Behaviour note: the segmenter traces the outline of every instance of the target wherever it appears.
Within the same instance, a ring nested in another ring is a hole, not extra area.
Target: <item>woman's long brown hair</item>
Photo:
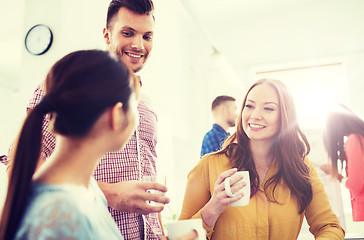
[[[303,212],[312,199],[312,189],[309,176],[309,170],[307,166],[304,162],[304,159],[311,149],[305,136],[298,126],[296,112],[293,99],[286,87],[283,83],[277,80],[267,79],[261,79],[254,83],[249,89],[244,99],[240,113],[237,120],[236,132],[229,137],[225,142],[222,149],[219,153],[225,153],[229,158],[232,166],[242,170],[247,170],[250,172],[251,190],[251,197],[258,191],[260,184],[259,178],[249,146],[249,139],[243,129],[242,124],[242,113],[245,106],[247,97],[250,91],[258,85],[264,84],[268,84],[274,88],[278,95],[280,106],[280,112],[281,128],[274,141],[272,152],[278,163],[278,172],[265,182],[264,189],[266,189],[271,185],[273,186],[273,197],[272,201],[277,202],[274,195],[274,192],[280,180],[283,179],[292,192],[296,197],[300,205],[299,213]]]
[[[326,125],[323,132],[323,137],[324,145],[328,153],[329,157],[331,161],[332,169],[332,175],[338,175],[338,159],[341,163],[341,169],[345,164],[343,163],[347,161],[346,155],[344,147],[344,136],[348,136],[351,134],[355,134],[358,138],[361,144],[361,146],[364,150],[364,145],[361,138],[364,138],[364,121],[360,118],[346,106],[341,104],[339,104],[327,113],[326,120]]]

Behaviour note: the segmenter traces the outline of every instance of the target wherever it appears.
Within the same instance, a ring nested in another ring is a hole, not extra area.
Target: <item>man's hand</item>
[[[149,193],[146,191],[152,189],[161,191],[166,193],[167,189],[166,186],[155,182],[148,182],[138,181],[132,180],[134,181],[123,181],[116,183],[111,184],[102,182],[98,182],[99,185],[106,197],[108,202],[108,206],[116,210],[126,212],[131,212],[146,215],[153,212],[159,212],[163,210],[165,206],[152,206],[147,203],[147,201],[152,201],[161,203],[166,204],[170,201],[168,197],[163,196],[155,194]]]

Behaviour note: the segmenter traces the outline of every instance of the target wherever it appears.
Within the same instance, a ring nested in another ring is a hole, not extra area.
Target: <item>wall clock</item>
[[[48,26],[41,24],[40,24],[33,26],[27,33],[25,39],[25,46],[28,52],[35,55],[40,55],[45,53],[48,51],[52,44],[53,39],[53,35],[51,30]]]

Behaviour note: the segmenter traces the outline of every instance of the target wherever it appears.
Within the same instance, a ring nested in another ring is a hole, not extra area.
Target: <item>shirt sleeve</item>
[[[44,158],[49,158],[52,153],[55,147],[56,140],[54,135],[49,129],[50,116],[48,113],[43,120],[42,131],[42,147],[41,156]],[[34,92],[33,96],[28,103],[27,108],[27,113],[33,109],[41,100],[42,98],[45,94],[45,84],[43,81],[36,89]]]
[[[212,130],[205,134],[205,135],[203,139],[201,151],[201,155],[200,156],[201,158],[205,155],[216,151],[220,149],[220,141],[218,136],[217,136]]]
[[[306,163],[309,167],[312,190],[313,195],[312,200],[306,209],[305,215],[309,226],[310,226],[310,231],[315,237],[315,239],[328,239],[335,240],[344,239],[344,230],[340,227],[339,221],[337,217],[332,210],[332,209],[322,183],[313,164],[306,159]]]
[[[40,101],[44,95],[45,93],[45,83],[43,82],[39,85],[38,85],[34,92],[32,97],[29,101],[27,105],[26,111],[27,113],[35,107]]]
[[[346,186],[352,193],[357,194],[364,191],[364,160],[363,158],[364,154],[362,146],[360,140],[357,135],[349,135],[348,139],[345,145],[345,151],[347,159],[347,177]]]
[[[178,220],[201,218],[201,208],[203,208],[210,199],[211,197],[209,181],[209,177],[207,161],[207,157],[203,157],[200,161],[189,173],[183,202],[181,213]],[[213,232],[213,227],[209,227],[202,221],[205,229],[207,233],[207,237],[210,239]]]
[[[43,158],[45,158],[49,157],[55,146],[55,138],[53,134],[51,134],[48,130],[49,121],[50,119],[48,114],[44,119],[42,129],[43,138],[42,141],[42,152],[41,154]],[[40,101],[44,95],[45,93],[45,84],[43,81],[41,84],[37,86],[36,90],[34,92],[32,97],[29,101],[26,108],[26,113],[28,114]],[[8,150],[8,160],[7,164],[10,162],[13,155],[14,148],[14,144],[15,143],[11,144]],[[54,143],[53,145],[51,144]]]

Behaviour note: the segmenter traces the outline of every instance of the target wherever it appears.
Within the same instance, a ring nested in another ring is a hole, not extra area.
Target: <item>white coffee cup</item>
[[[202,224],[202,220],[200,219],[188,219],[186,220],[182,220],[174,222],[171,222],[166,224],[168,235],[169,240],[173,240],[186,234],[194,230],[198,233],[198,238],[197,236],[196,240],[206,240],[206,234]]]
[[[166,176],[164,175],[157,175],[153,176],[148,175],[144,176],[143,176],[142,180],[145,181],[155,182],[159,183],[163,185],[166,185]],[[166,193],[158,190],[152,189],[150,189],[146,190],[150,193],[159,195],[164,196],[166,195]],[[148,201],[148,205],[149,204],[153,206],[165,206],[163,205],[165,204],[152,201]]]
[[[240,199],[230,204],[233,207],[238,207],[245,206],[249,204],[250,196],[250,184],[249,171],[238,171],[231,176],[224,179],[225,190],[226,194],[230,197],[234,197],[242,193],[245,195]],[[246,185],[244,187],[233,193],[232,193],[230,188],[243,181]],[[243,177],[244,178],[231,186],[230,181],[231,178],[237,175],[242,175]]]

